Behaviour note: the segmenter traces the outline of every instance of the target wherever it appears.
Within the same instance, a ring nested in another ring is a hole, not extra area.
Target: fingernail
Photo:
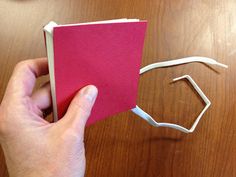
[[[85,97],[87,99],[91,102],[93,102],[97,95],[98,91],[96,87],[91,85],[92,86],[87,86],[83,92],[83,94]]]

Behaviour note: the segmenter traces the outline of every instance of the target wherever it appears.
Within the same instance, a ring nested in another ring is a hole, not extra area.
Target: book
[[[113,20],[63,25],[58,25],[54,22],[49,22],[44,28],[45,40],[48,60],[52,99],[54,121],[56,121],[64,116],[71,101],[77,92],[83,87],[90,84],[95,85],[98,89],[98,95],[90,116],[87,122],[87,126],[98,121],[121,112],[129,110],[135,107],[136,103],[138,88],[139,72],[141,64],[142,53],[147,23],[145,20],[133,19],[117,19]]]

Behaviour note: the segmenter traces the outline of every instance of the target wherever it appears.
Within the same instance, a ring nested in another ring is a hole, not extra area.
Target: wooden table
[[[121,0],[117,1],[111,0],[72,0],[68,1],[58,0],[41,1],[37,0],[0,0],[0,97],[2,98],[9,78],[15,64],[20,61],[26,59],[46,56],[42,27],[52,19],[60,24],[73,23],[120,18],[136,18],[148,20],[148,25],[143,56],[142,66],[155,62],[196,55],[211,57],[230,66],[227,70],[219,67],[208,67],[202,64],[196,63],[156,70],[152,71],[141,77],[139,85],[139,93],[138,104],[153,116],[156,120],[177,123],[189,127],[204,106],[201,100],[186,82],[182,81],[175,83],[170,83],[173,78],[186,74],[190,74],[213,103],[210,108],[203,117],[193,134],[184,134],[177,131],[165,128],[156,128],[151,126],[131,112],[125,112],[87,128],[85,138],[87,165],[86,177],[150,177],[162,176],[197,177],[202,176],[211,177],[229,177],[236,176],[236,139],[235,135],[236,121],[236,0],[226,0],[222,1],[210,0],[199,1],[195,0]],[[2,151],[0,153],[0,176],[8,176]],[[39,80],[38,85],[46,81],[49,77],[45,77]]]

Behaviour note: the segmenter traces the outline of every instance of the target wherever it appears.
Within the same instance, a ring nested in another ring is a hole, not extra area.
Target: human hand
[[[64,177],[73,177],[84,176],[85,170],[85,153],[83,140],[84,136],[84,128],[97,95],[97,89],[93,86],[87,86],[79,91],[72,101],[64,117],[56,123],[50,123],[43,119],[43,110],[51,106],[50,86],[49,83],[43,86],[32,94],[35,83],[37,77],[48,74],[48,66],[46,57],[39,59],[27,60],[19,63],[15,68],[8,84],[4,97],[0,106],[0,142],[4,152],[10,177],[47,177],[51,176]]]

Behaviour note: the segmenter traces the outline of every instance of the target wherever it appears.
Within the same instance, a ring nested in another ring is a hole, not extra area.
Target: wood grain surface
[[[212,105],[203,117],[194,133],[186,135],[175,130],[164,128],[156,128],[151,126],[131,112],[125,112],[102,121],[86,129],[85,138],[87,164],[86,177],[184,177],[229,177],[236,176],[236,51],[236,0],[118,0],[72,0],[68,1],[58,0],[0,0],[0,98],[2,99],[8,81],[11,75],[14,65],[21,60],[46,56],[42,27],[51,20],[60,24],[73,23],[122,18],[136,18],[148,20],[148,26],[143,53],[142,66],[155,62],[195,55],[215,58],[220,62],[230,65],[228,69],[224,69],[217,67],[208,67],[202,64],[196,63],[173,67],[154,70],[140,77],[138,104],[157,120],[162,121],[176,123],[189,127],[204,106],[199,98],[190,85],[183,81],[171,83],[173,78],[186,74],[191,75],[211,101]],[[8,177],[2,151],[0,154],[0,177]],[[48,80],[48,76],[38,80],[37,86]]]

